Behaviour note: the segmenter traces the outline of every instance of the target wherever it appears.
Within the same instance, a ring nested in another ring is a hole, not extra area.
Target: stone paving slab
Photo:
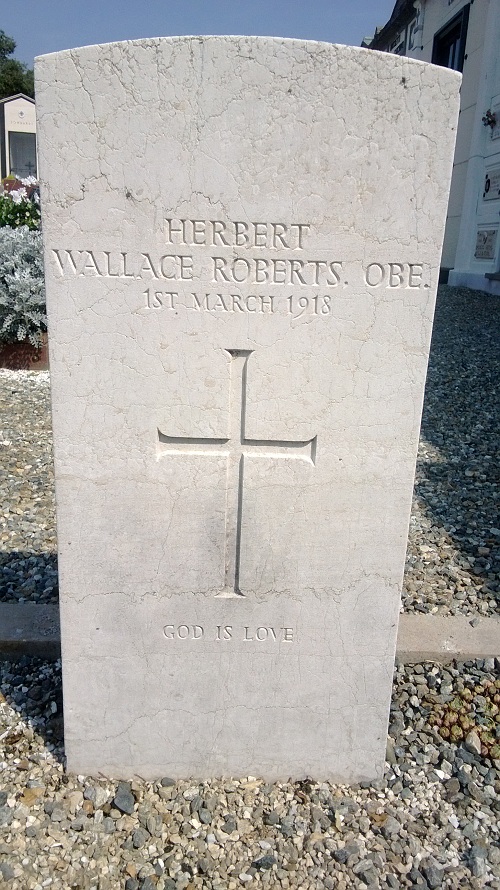
[[[446,664],[454,660],[465,661],[481,658],[500,657],[500,620],[495,618],[471,618],[467,616],[440,616],[425,614],[419,615],[411,613],[400,615],[397,649],[397,662],[409,664],[430,661]],[[59,609],[57,605],[17,604],[0,604],[0,657],[6,658],[28,655],[57,659],[60,655]]]

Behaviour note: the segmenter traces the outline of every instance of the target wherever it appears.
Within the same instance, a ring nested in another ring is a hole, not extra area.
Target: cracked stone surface
[[[269,779],[306,775],[350,781],[381,776],[398,614],[422,401],[457,113],[460,76],[449,70],[347,47],[265,38],[167,38],[72,50],[38,59],[36,77],[52,386],[67,757],[70,770],[126,778],[262,774]]]

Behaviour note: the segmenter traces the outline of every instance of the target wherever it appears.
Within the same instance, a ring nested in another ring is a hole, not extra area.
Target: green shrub
[[[37,231],[31,231],[26,225],[16,228],[0,228],[0,342],[12,343],[17,341],[28,340],[35,346],[40,346],[42,332],[46,331],[46,319],[45,296],[41,233]]]

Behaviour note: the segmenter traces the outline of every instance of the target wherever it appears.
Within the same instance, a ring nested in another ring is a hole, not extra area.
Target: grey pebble
[[[130,784],[123,782],[118,785],[116,793],[113,800],[113,804],[117,809],[126,814],[132,814],[134,811],[135,803],[135,799],[131,791]]]
[[[473,877],[481,878],[485,876],[487,871],[487,867],[484,858],[480,857],[476,857],[472,855],[470,858],[470,866]]]
[[[473,781],[470,781],[467,786],[467,790],[471,797],[479,803],[483,805],[486,801],[486,796],[480,789],[477,783]]]
[[[13,810],[6,806],[2,806],[4,807],[0,807],[0,827],[4,827],[9,826],[13,819]]]
[[[212,813],[207,809],[202,807],[198,812],[198,818],[202,824],[211,824],[212,818]]]
[[[473,823],[469,821],[462,829],[462,833],[465,838],[470,840],[474,842],[476,839],[476,829]]]
[[[431,890],[441,887],[444,874],[443,868],[431,859],[426,859],[421,862],[420,868]]]
[[[253,867],[259,870],[267,870],[271,869],[273,865],[277,864],[277,860],[272,855],[268,854],[254,861],[252,864]]]
[[[392,765],[396,764],[395,747],[392,738],[388,737],[386,747],[386,761]]]
[[[197,814],[200,809],[203,805],[204,802],[202,797],[198,794],[190,801],[190,810],[192,814]]]
[[[211,860],[207,857],[203,857],[198,860],[197,867],[199,872],[206,875],[209,871],[211,866]]]
[[[14,878],[15,874],[13,869],[11,865],[7,862],[0,862],[0,872],[4,881],[8,881]]]
[[[163,823],[161,815],[155,816],[151,814],[146,817],[146,828],[149,833],[152,837],[160,837],[162,831]]]
[[[401,829],[401,825],[394,817],[389,815],[386,820],[383,824],[381,830],[382,833],[385,838],[391,838],[396,835],[400,833]]]
[[[101,809],[108,800],[108,792],[99,786],[86,786],[84,790],[84,799],[90,800],[94,805],[95,809]]]
[[[61,805],[56,805],[52,810],[50,817],[52,822],[61,822],[65,819],[66,815],[65,808]]]
[[[500,865],[500,846],[496,845],[492,845],[489,849],[488,854],[488,858],[489,862],[493,865]]]
[[[132,835],[132,839],[133,847],[137,849],[141,848],[148,840],[150,836],[148,831],[144,829],[139,827],[134,831]]]
[[[456,796],[460,791],[460,781],[455,777],[449,778],[449,780],[445,782],[445,786],[448,798],[449,799],[457,798]]]
[[[376,878],[376,872],[373,861],[370,859],[362,859],[356,863],[353,867],[353,873],[356,875],[361,875],[366,881],[366,883],[371,883],[374,878]],[[366,879],[368,875],[368,879]]]

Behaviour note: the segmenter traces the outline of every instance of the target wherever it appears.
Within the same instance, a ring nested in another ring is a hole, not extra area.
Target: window
[[[24,178],[30,175],[37,176],[36,147],[36,137],[34,133],[20,133],[11,131],[9,134],[9,149],[10,173],[20,178]]]
[[[445,27],[435,35],[433,44],[432,61],[433,63],[459,71],[463,70],[469,13],[470,4],[467,4],[458,15],[453,18]]]
[[[405,55],[405,33],[401,32],[397,37],[390,45],[388,51],[395,54],[401,55]]]

